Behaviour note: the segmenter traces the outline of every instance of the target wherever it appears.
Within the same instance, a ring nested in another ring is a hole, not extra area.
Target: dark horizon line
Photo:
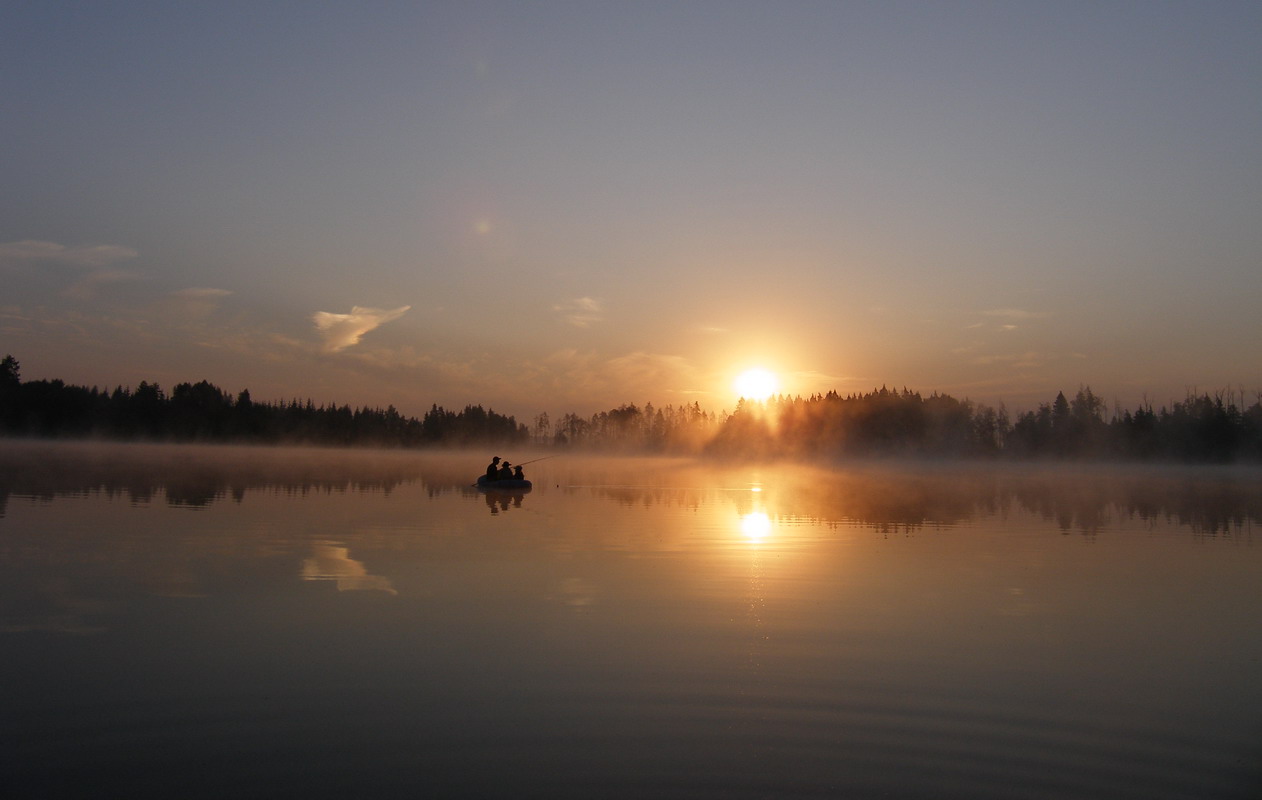
[[[554,420],[544,411],[530,425],[476,404],[454,412],[434,403],[421,419],[404,416],[394,407],[315,405],[311,399],[254,403],[247,388],[235,396],[207,381],[178,383],[168,396],[157,383],[142,381],[136,389],[70,386],[58,379],[21,382],[18,360],[8,355],[0,363],[0,435],[48,438],[98,438],[128,440],[288,443],[345,446],[429,447],[501,444],[696,455],[821,457],[887,455],[947,457],[1070,457],[1219,462],[1262,459],[1262,399],[1243,409],[1236,405],[1236,391],[1194,396],[1155,411],[1149,403],[1132,412],[1115,405],[1110,416],[1106,402],[1083,385],[1071,400],[1059,391],[1054,400],[1012,417],[1006,410],[941,393],[881,388],[868,393],[793,395],[776,394],[764,401],[741,401],[732,413],[703,410],[698,400],[680,407],[626,404],[585,417],[569,412]]]

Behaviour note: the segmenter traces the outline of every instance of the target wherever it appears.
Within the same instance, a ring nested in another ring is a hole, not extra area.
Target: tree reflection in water
[[[1262,470],[1256,467],[1205,467],[1130,465],[1031,464],[990,466],[963,462],[856,462],[828,468],[781,463],[756,467],[723,465],[690,460],[569,457],[538,465],[561,491],[589,493],[621,505],[673,505],[691,509],[713,500],[716,492],[730,497],[742,515],[761,510],[769,516],[832,524],[867,524],[886,531],[912,530],[927,525],[952,525],[1019,506],[1067,531],[1094,532],[1118,519],[1172,520],[1200,535],[1216,536],[1262,520]],[[379,492],[388,495],[399,486],[420,483],[430,498],[452,494],[479,495],[493,515],[522,507],[524,493],[473,492],[468,478],[481,456],[390,451],[71,443],[1,442],[0,447],[0,517],[10,495],[45,499],[96,492],[146,505],[161,495],[168,505],[195,508],[228,499],[238,503],[252,490],[284,494]],[[623,483],[628,472],[645,478],[634,486]],[[747,478],[752,472],[761,477],[753,486]],[[715,481],[732,489],[714,490]]]
[[[592,767],[585,794],[602,779],[634,781],[647,763],[668,765],[640,792],[787,794],[807,774],[822,797],[877,759],[887,796],[1017,796],[1039,780],[1060,796],[1193,796],[1249,784],[1258,697],[1257,549],[1244,546],[1262,512],[1257,470],[1080,466],[866,463],[832,467],[645,459],[558,458],[541,462],[529,497],[484,495],[469,486],[486,454],[27,444],[0,442],[0,499],[13,498],[0,522],[0,625],[10,666],[2,700],[28,788],[47,776],[132,778],[136,764],[161,785],[208,763],[235,764],[248,752],[268,787],[308,774],[304,788],[327,794],[331,771],[384,782],[336,786],[343,793],[395,793],[409,782],[437,793],[516,763],[504,786],[573,787],[573,768]],[[205,794],[241,793],[227,778]],[[950,765],[922,784],[925,764]],[[191,744],[173,757],[170,742]]]

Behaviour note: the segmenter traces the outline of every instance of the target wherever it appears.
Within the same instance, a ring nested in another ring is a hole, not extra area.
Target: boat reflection
[[[733,505],[740,515],[761,511],[773,520],[836,525],[866,525],[888,534],[955,525],[1017,509],[1029,511],[1065,530],[1093,534],[1121,521],[1138,520],[1155,524],[1170,519],[1200,535],[1225,535],[1262,521],[1262,470],[1256,467],[1198,467],[1136,465],[883,463],[842,465],[830,468],[785,464],[744,467],[686,460],[570,456],[540,463],[541,487],[555,487],[565,496],[586,495],[623,506],[697,508],[714,504]],[[478,497],[493,515],[522,507],[525,489],[473,491],[467,477],[469,458],[449,453],[35,442],[0,442],[0,519],[11,496],[44,499],[93,493],[145,505],[159,501],[177,508],[197,509],[230,499],[239,505],[250,491],[279,495],[378,493],[388,496],[400,488],[419,485],[427,498]]]
[[[435,586],[451,563],[478,564],[502,558],[621,554],[640,559],[687,554],[710,561],[710,578],[752,557],[760,568],[815,570],[822,544],[847,529],[893,537],[993,522],[1007,532],[1028,529],[1081,533],[1091,541],[1118,540],[1121,528],[1191,531],[1196,538],[1251,544],[1253,524],[1262,520],[1257,469],[975,467],[936,465],[822,469],[793,465],[753,468],[661,459],[559,459],[543,463],[529,503],[523,491],[478,491],[469,487],[467,455],[163,447],[115,447],[0,443],[0,631],[96,632],[141,597],[182,599],[220,596],[232,586],[252,584],[300,589],[302,582],[330,582],[341,592],[417,593],[430,590],[416,575],[427,570]],[[958,544],[947,537],[935,537],[945,549]]]
[[[498,514],[502,512],[506,512],[512,508],[520,508],[526,493],[531,489],[508,490],[484,489],[479,492],[491,514]]]
[[[1133,785],[1133,796],[1168,796],[1169,774],[1190,788],[1252,762],[1257,700],[1259,552],[1249,537],[1260,506],[1255,471],[867,465],[832,469],[637,459],[557,459],[541,463],[533,493],[484,494],[468,487],[469,455],[270,452],[145,447],[117,453],[58,446],[46,461],[33,446],[20,470],[0,452],[0,491],[11,500],[0,524],[0,640],[7,646],[3,701],[17,742],[47,774],[74,767],[93,777],[145,750],[180,753],[163,768],[237,763],[241,753],[271,753],[266,784],[280,786],[316,760],[391,776],[390,787],[419,786],[434,769],[448,789],[486,765],[537,762],[585,775],[577,793],[604,780],[606,763],[630,787],[648,763],[703,764],[706,780],[740,760],[774,777],[819,773],[814,788],[852,771],[960,763],[970,775],[1008,764],[1021,784],[988,793],[979,782],[947,786],[951,796],[1012,796],[1035,771],[1098,775],[1101,791],[1059,793],[1103,798]],[[681,793],[730,794],[736,779],[775,796],[753,773]],[[213,499],[196,506],[170,500],[181,485],[205,487]],[[935,772],[923,783],[888,796],[931,796],[940,783]],[[497,797],[529,782],[512,780],[465,794]],[[357,794],[351,782],[314,788],[314,793]],[[1099,532],[1092,541],[1060,535],[1074,529]],[[1154,763],[1174,766],[1136,785]],[[232,457],[254,457],[234,474]]]

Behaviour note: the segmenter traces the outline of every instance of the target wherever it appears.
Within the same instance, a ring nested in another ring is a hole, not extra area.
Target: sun
[[[733,388],[739,396],[749,400],[764,401],[777,392],[779,385],[777,375],[763,368],[757,367],[746,370],[738,375],[733,383]]]

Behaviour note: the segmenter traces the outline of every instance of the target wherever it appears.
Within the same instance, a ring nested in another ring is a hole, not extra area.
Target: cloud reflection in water
[[[312,545],[313,554],[303,561],[301,572],[302,579],[308,581],[335,581],[339,591],[381,591],[393,594],[398,594],[388,577],[368,574],[363,562],[349,558],[349,549],[335,542],[317,542]]]

